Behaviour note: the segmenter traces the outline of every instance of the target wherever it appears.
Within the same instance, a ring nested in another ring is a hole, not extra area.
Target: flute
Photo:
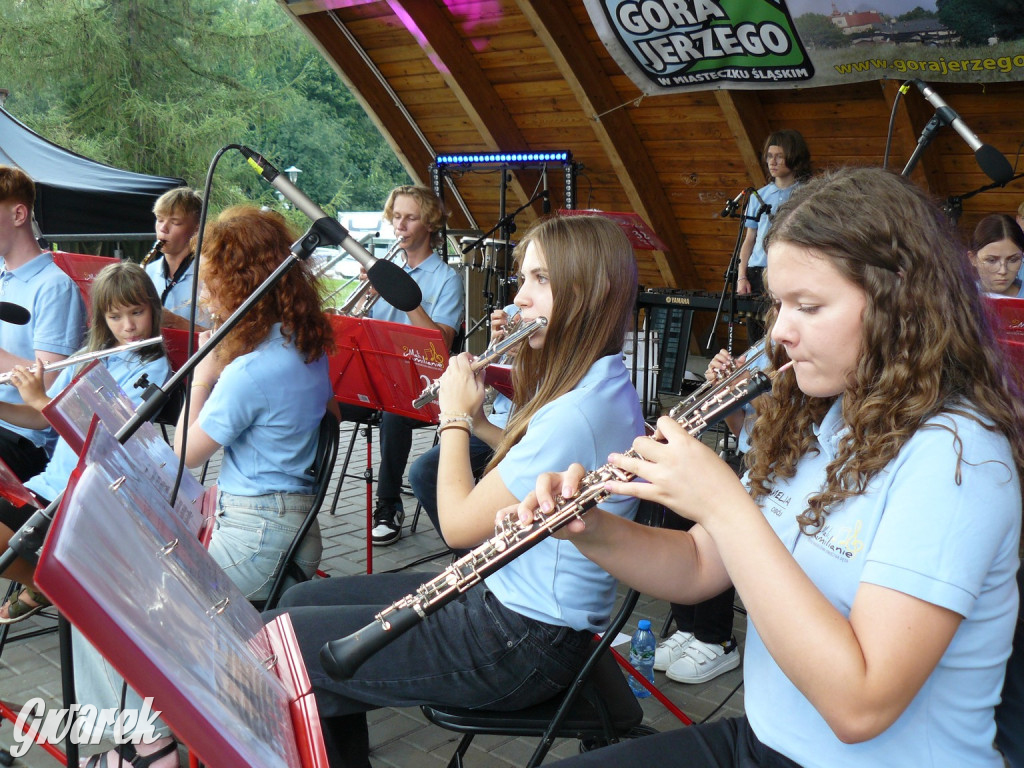
[[[474,373],[478,372],[499,359],[512,347],[523,341],[540,329],[547,325],[547,318],[539,317],[532,321],[521,324],[499,341],[490,347],[478,358],[472,362],[471,369]],[[414,408],[420,408],[437,399],[440,388],[440,379],[431,382],[412,403]]]
[[[66,358],[62,360],[43,364],[43,372],[47,373],[82,363],[86,363],[106,357],[116,353],[129,351],[163,342],[162,336],[158,336],[147,339],[140,340],[115,347],[97,351],[84,353]],[[0,384],[10,383],[12,372],[0,373]],[[37,373],[37,369],[34,365],[28,370],[33,373]]]
[[[333,679],[349,679],[367,659],[402,634],[509,562],[606,499],[610,494],[603,485],[610,480],[629,482],[636,475],[609,464],[584,475],[575,494],[569,498],[557,497],[554,510],[545,516],[536,511],[533,523],[524,526],[514,514],[503,519],[495,535],[452,564],[436,577],[376,615],[374,622],[347,636],[325,643],[318,656],[324,669]],[[709,427],[771,387],[771,378],[762,371],[753,371],[749,377],[723,391],[715,392],[676,421],[692,436],[697,437]],[[625,455],[638,458],[637,452],[631,449]]]

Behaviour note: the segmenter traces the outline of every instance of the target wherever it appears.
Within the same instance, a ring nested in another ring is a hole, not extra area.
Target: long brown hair
[[[206,228],[200,264],[200,275],[210,295],[224,311],[231,312],[238,308],[284,260],[295,237],[284,218],[278,213],[244,205],[227,208]],[[229,361],[256,348],[266,337],[274,323],[281,322],[283,333],[308,363],[333,350],[333,337],[331,327],[320,306],[320,289],[307,261],[301,261],[290,268],[261,300],[252,306],[222,343],[224,359]]]
[[[918,428],[941,411],[966,416],[1007,437],[1017,466],[1024,464],[1024,406],[994,336],[963,250],[941,213],[926,194],[901,176],[872,167],[831,172],[796,190],[789,202],[781,207],[767,237],[766,248],[781,241],[808,249],[828,262],[866,294],[860,357],[842,400],[842,417],[849,429],[827,467],[825,484],[798,519],[806,533],[821,528],[830,507],[864,491],[869,481],[889,463]],[[761,398],[750,439],[754,448],[749,480],[754,498],[766,496],[777,479],[793,477],[798,459],[817,445],[813,430],[836,399],[807,397],[799,390],[792,370],[777,376],[771,397]],[[785,351],[778,345],[770,352],[773,368],[785,362]],[[769,312],[769,334],[776,315]]]
[[[113,308],[143,305],[150,307],[151,321],[149,337],[159,336],[162,318],[162,307],[160,298],[152,281],[139,264],[125,261],[107,265],[96,276],[90,288],[92,312],[86,347],[89,352],[98,351],[117,346],[117,340],[106,322],[106,316]],[[155,344],[138,351],[138,356],[145,361],[154,361],[165,354],[162,344]]]
[[[621,352],[636,300],[637,280],[636,260],[628,240],[616,224],[603,217],[586,215],[548,217],[536,223],[518,243],[514,256],[518,268],[521,264],[527,247],[533,242],[539,249],[546,265],[552,292],[552,308],[542,349],[534,349],[525,344],[517,353],[512,372],[515,408],[488,468],[496,466],[512,446],[522,439],[530,419],[541,407],[573,389],[598,358]]]

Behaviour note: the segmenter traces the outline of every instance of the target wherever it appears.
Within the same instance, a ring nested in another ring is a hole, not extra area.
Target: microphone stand
[[[191,374],[200,361],[208,355],[225,335],[230,332],[255,303],[262,299],[289,269],[301,260],[305,259],[326,240],[320,222],[314,222],[305,235],[293,245],[291,251],[283,261],[231,315],[213,332],[208,342],[197,350],[162,387],[154,384],[149,387],[140,406],[117,433],[114,438],[123,446],[142,424],[149,421],[159,413],[168,400],[168,393]],[[45,509],[37,510],[23,526],[11,537],[7,551],[0,555],[0,572],[6,571],[19,556],[33,565],[38,561],[38,554],[64,494],[60,493]]]
[[[952,120],[948,110],[937,110],[921,132],[917,145],[902,172],[901,176],[908,177],[916,165],[924,151],[934,138],[936,133],[941,127],[951,124]]]
[[[713,356],[713,345],[715,334],[715,330],[721,316],[725,298],[729,295],[730,305],[728,326],[727,347],[728,352],[732,355],[733,347],[735,316],[737,311],[737,292],[739,255],[746,228],[745,223],[749,218],[745,213],[751,191],[756,192],[753,188],[748,188],[739,203],[729,200],[723,213],[723,217],[739,218],[739,225],[733,251],[724,276],[724,284],[712,323],[709,336],[706,344],[705,351],[708,356]],[[737,215],[736,210],[741,210],[744,212]]]
[[[517,215],[537,201],[544,197],[545,191],[540,191],[532,196],[530,200],[513,211],[501,217],[494,226],[475,240],[462,248],[462,254],[464,255],[477,248],[492,234],[501,228],[505,244],[505,262],[504,269],[507,277],[508,265],[508,255],[511,243],[510,238],[512,232],[516,230],[514,221]],[[484,314],[466,333],[467,339],[486,322],[489,328],[490,315],[497,305],[493,302],[494,294],[487,291],[485,287],[485,301]],[[489,286],[491,276],[494,270],[488,260],[487,273],[484,285]],[[504,302],[499,306],[504,307],[508,302]]]
[[[1015,180],[1024,177],[1024,173],[1015,175],[1003,183],[994,182],[982,186],[970,192],[960,195],[954,195],[947,197],[943,205],[943,210],[952,223],[956,224],[962,211],[962,204],[963,200],[968,199],[978,194],[995,188],[1004,186]]]

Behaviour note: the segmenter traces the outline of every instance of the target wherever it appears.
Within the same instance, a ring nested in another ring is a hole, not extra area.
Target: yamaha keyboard
[[[666,289],[649,289],[638,293],[638,306],[662,306],[680,307],[686,309],[714,311],[718,308],[722,293],[696,290]],[[738,313],[757,314],[763,310],[766,300],[764,296],[738,295],[736,299],[736,308]],[[731,300],[727,297],[722,308],[725,313],[731,308]]]
[[[638,369],[634,381],[640,382],[639,368],[657,377],[656,392],[676,396],[682,393],[695,310],[715,312],[718,308],[722,293],[697,290],[663,289],[651,289],[637,293],[636,326],[643,329],[642,353],[634,363]],[[736,296],[736,321],[758,316],[767,308],[767,296]],[[642,397],[645,416],[651,414],[651,397],[644,377]],[[726,297],[719,320],[728,321],[731,308],[731,299]],[[642,326],[640,319],[641,310],[645,316]]]

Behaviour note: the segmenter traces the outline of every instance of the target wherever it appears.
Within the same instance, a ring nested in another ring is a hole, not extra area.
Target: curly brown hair
[[[276,212],[243,205],[226,209],[205,229],[199,273],[212,303],[219,310],[230,313],[237,309],[284,260],[295,237],[284,218]],[[254,304],[222,342],[221,354],[227,362],[254,349],[265,339],[274,323],[281,322],[283,334],[309,362],[333,351],[333,334],[328,320],[321,310],[320,287],[306,260],[293,265],[261,300]]]
[[[902,177],[874,167],[830,172],[797,189],[788,203],[781,207],[766,240],[766,248],[779,241],[810,249],[866,293],[860,358],[842,400],[842,418],[849,428],[827,468],[824,488],[808,500],[808,508],[797,518],[806,534],[822,527],[830,507],[864,491],[870,479],[887,466],[918,428],[941,412],[963,415],[1007,437],[1017,466],[1024,464],[1024,402],[997,343],[963,249],[941,213],[926,194]],[[793,476],[800,457],[817,447],[813,429],[837,398],[811,398],[800,391],[792,370],[777,375],[771,397],[761,398],[751,436],[750,489],[756,500],[767,495],[775,481]],[[786,361],[785,350],[778,344],[769,352],[773,370]],[[776,315],[772,309],[768,317],[769,334]]]

